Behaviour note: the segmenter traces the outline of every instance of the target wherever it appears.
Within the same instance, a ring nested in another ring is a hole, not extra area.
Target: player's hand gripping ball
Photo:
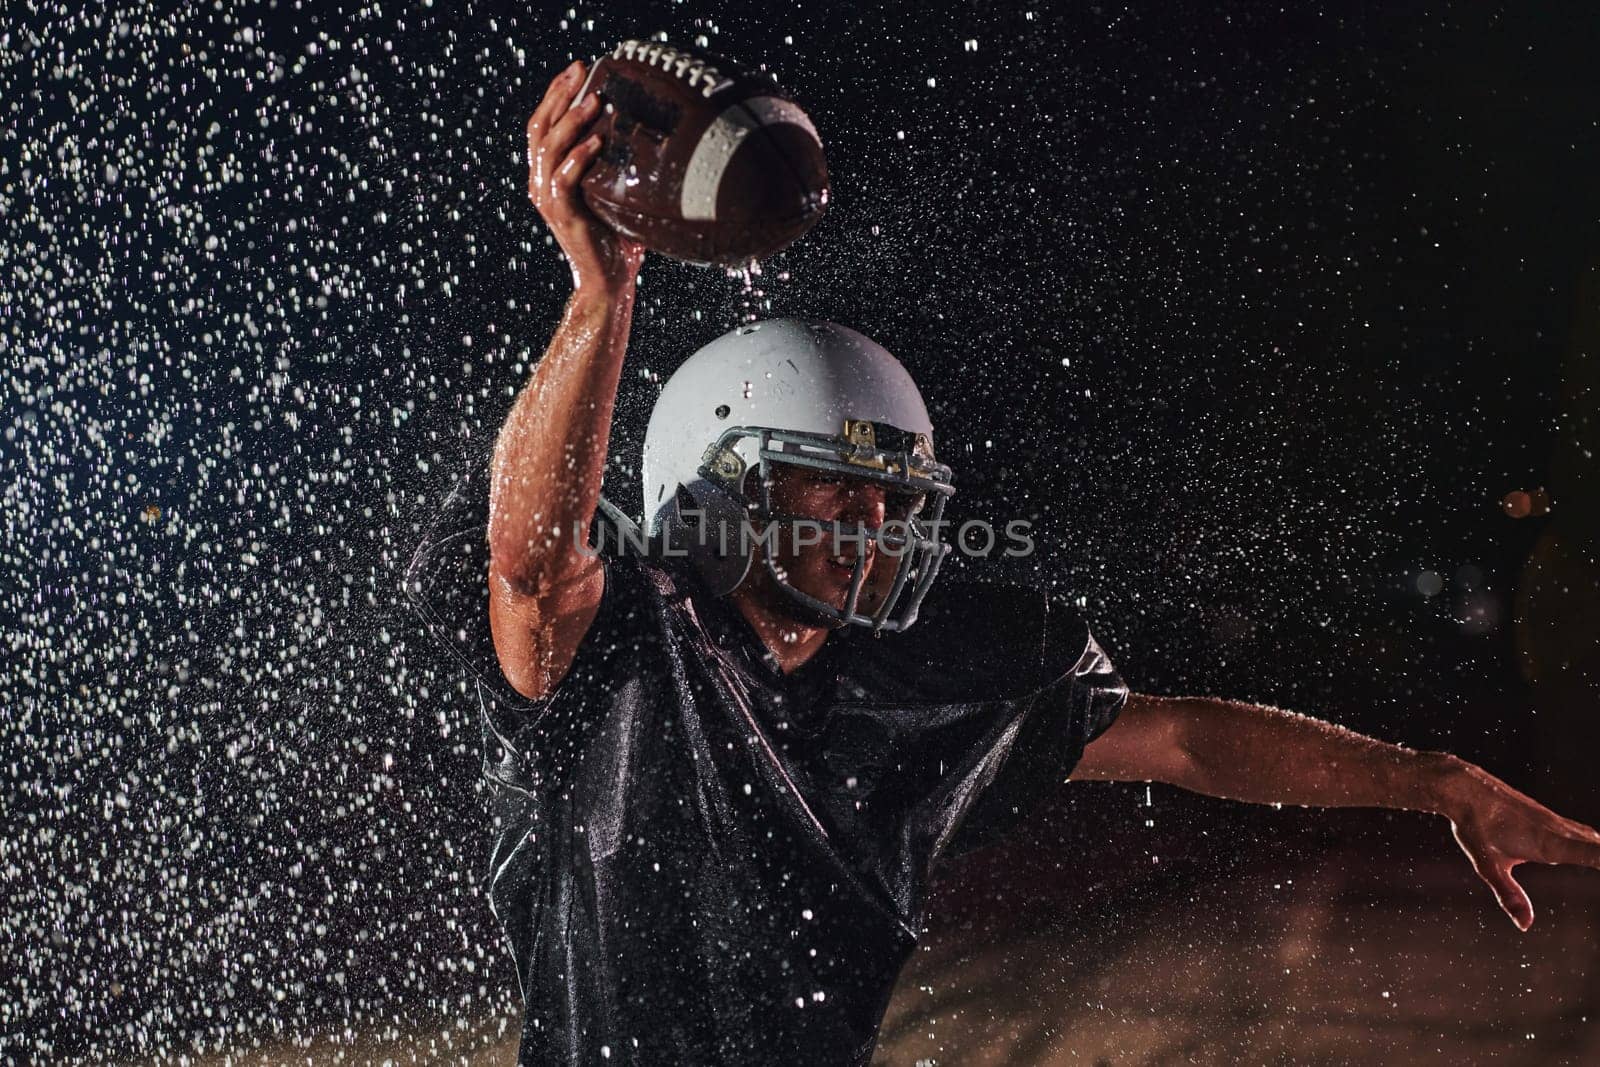
[[[779,252],[807,231],[823,215],[829,200],[828,173],[819,136],[805,112],[767,77],[751,74],[705,52],[631,39],[594,62],[573,106],[595,92],[604,106],[593,127],[603,138],[602,148],[580,184],[582,197],[592,212],[622,234],[659,253],[692,263],[735,266]]]

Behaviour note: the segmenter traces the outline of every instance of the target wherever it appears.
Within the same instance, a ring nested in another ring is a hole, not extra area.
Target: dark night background
[[[855,326],[896,353],[921,383],[959,487],[955,517],[1035,517],[1040,555],[1012,571],[1080,595],[1099,637],[1136,690],[1226,695],[1300,709],[1408,744],[1458,751],[1574,817],[1600,818],[1592,783],[1600,501],[1593,465],[1600,289],[1599,21],[1588,5],[948,4],[870,12],[852,6],[288,4],[237,9],[14,5],[0,19],[0,301],[4,714],[0,1049],[16,1062],[166,1058],[322,1030],[370,1031],[508,1010],[516,983],[479,887],[488,848],[473,701],[399,595],[400,570],[466,454],[487,444],[549,337],[571,284],[526,196],[524,122],[565,62],[656,32],[773,69],[813,116],[829,154],[834,202],[823,222],[753,280],[648,258],[611,452],[608,492],[636,512],[638,446],[659,378],[748,313],[812,315]],[[1166,885],[1216,886],[1215,917],[1250,909],[1266,888],[1252,866],[1351,842],[1379,857],[1417,816],[1252,809],[1135,786],[1077,787],[1012,845],[952,873],[951,922],[997,895],[1068,895],[1109,880],[1135,893],[1155,853]],[[1503,496],[1544,488],[1550,514],[1510,518]]]

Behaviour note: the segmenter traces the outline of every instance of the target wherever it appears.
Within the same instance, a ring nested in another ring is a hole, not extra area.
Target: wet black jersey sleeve
[[[640,659],[659,644],[649,631],[642,573],[636,561],[625,558],[601,558],[605,571],[601,602],[564,675],[545,695],[533,701],[515,692],[504,679],[480,687],[485,735],[483,770],[490,780],[518,789],[527,789],[564,774],[572,761],[580,757],[600,717],[613,697],[641,683],[652,672]]]
[[[1128,697],[1127,686],[1081,616],[1064,596],[1013,583],[952,582],[926,603],[920,619],[891,650],[887,637],[882,642],[898,687],[931,705],[958,704],[982,711],[974,719],[986,725],[983,734],[966,742],[973,771],[959,825],[951,830],[939,854],[947,857],[996,841],[1066,780],[1088,744],[1110,727]]]
[[[610,684],[629,675],[629,655],[637,651],[643,638],[629,631],[641,604],[638,568],[601,555],[606,574],[600,606],[565,675],[541,700],[529,700],[513,688],[500,667],[489,620],[488,481],[490,455],[464,456],[454,482],[432,507],[405,575],[403,589],[412,608],[425,627],[466,672],[484,731],[483,769],[490,780],[521,789],[559,769],[561,755],[572,755],[583,741],[584,710]]]
[[[998,841],[1055,790],[1060,789],[1080,759],[1086,746],[1110,727],[1127,701],[1128,689],[1106,653],[1077,614],[1059,603],[1048,615],[1047,649],[1063,653],[1053,669],[1059,671],[1020,703],[1017,729],[994,779],[975,802],[944,852],[949,857]],[[1061,667],[1073,650],[1078,652],[1071,666]]]

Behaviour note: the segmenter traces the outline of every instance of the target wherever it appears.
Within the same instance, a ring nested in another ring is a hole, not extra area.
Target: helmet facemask
[[[911,626],[949,548],[939,538],[945,502],[954,491],[949,467],[935,461],[928,437],[861,420],[847,420],[842,434],[832,435],[758,427],[729,427],[707,451],[699,471],[700,487],[741,505],[736,510],[749,521],[744,529],[727,532],[725,544],[737,554],[752,538],[762,541],[761,562],[772,585],[798,609],[797,617],[820,624],[859,625],[878,631],[899,631]],[[773,507],[772,477],[780,465],[884,485],[891,504],[880,527],[783,513]],[[854,548],[850,585],[843,604],[833,605],[794,586],[774,559],[773,547],[806,528],[809,542],[833,551]],[[754,446],[756,463],[748,466],[740,453],[748,454]],[[736,509],[712,506],[709,510],[725,517]],[[746,567],[755,547],[753,543],[745,554]]]

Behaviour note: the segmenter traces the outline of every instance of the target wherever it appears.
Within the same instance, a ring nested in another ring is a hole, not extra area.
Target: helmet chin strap
[[[710,595],[725,598],[746,583],[755,583],[766,568],[754,565],[760,548],[739,554],[739,525],[750,517],[743,504],[721,485],[703,481],[679,494],[663,520],[663,531],[674,553],[685,552]],[[803,600],[787,583],[776,580],[764,583],[767,593],[761,600],[771,610],[796,624],[833,629],[849,625],[838,613],[825,611]],[[723,553],[715,530],[730,529],[727,553]],[[696,516],[684,515],[685,495],[700,514]],[[701,529],[713,531],[702,537]]]
[[[772,613],[798,625],[822,629],[844,629],[848,624],[836,615],[824,612],[796,598],[781,584],[767,581],[764,585],[760,601]],[[746,584],[753,588],[760,582],[758,576],[765,573],[764,568],[752,568],[746,579]]]

